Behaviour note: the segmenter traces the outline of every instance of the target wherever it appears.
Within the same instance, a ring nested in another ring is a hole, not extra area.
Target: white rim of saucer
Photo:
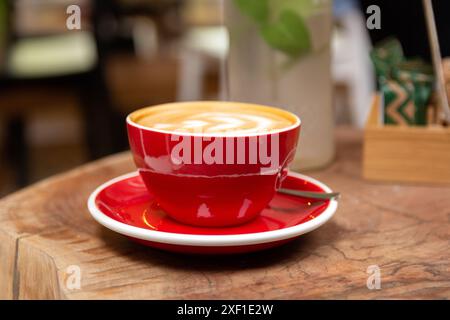
[[[95,220],[105,227],[121,234],[135,238],[148,241],[175,245],[190,246],[203,246],[207,247],[216,246],[235,246],[252,245],[272,242],[284,240],[296,237],[316,229],[328,221],[333,216],[336,211],[338,204],[337,200],[333,199],[329,202],[328,207],[318,216],[313,219],[295,226],[277,230],[254,233],[226,235],[201,235],[174,233],[151,230],[137,227],[126,224],[113,219],[104,214],[97,206],[95,201],[99,193],[106,188],[111,185],[118,182],[138,175],[138,172],[132,172],[112,179],[96,188],[89,198],[87,204],[90,213]],[[290,171],[288,175],[305,180],[318,186],[326,192],[332,192],[331,188],[317,180],[301,174]]]

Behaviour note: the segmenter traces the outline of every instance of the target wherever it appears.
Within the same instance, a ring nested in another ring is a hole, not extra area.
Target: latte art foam
[[[296,119],[283,111],[273,108],[256,106],[250,104],[215,102],[203,102],[199,103],[188,103],[171,108],[170,105],[156,107],[147,109],[148,111],[136,116],[134,121],[143,126],[165,131],[179,132],[217,134],[230,133],[246,133],[269,132],[289,127],[295,123]]]

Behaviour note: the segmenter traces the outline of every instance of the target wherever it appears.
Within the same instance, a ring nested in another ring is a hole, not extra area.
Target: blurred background
[[[54,174],[68,170],[87,162],[128,148],[124,120],[128,113],[140,107],[172,101],[221,98],[221,83],[223,76],[223,66],[229,44],[223,25],[223,14],[220,0],[30,0],[0,0],[0,196]],[[370,34],[366,27],[365,10],[368,1],[337,0],[333,2],[331,38],[330,42],[331,58],[332,109],[334,122],[339,125],[363,126],[375,84],[372,68],[368,54],[371,48],[371,37],[377,40],[384,37],[383,31]],[[81,30],[67,30],[68,7],[75,4],[81,8]],[[420,46],[425,55],[429,51]]]

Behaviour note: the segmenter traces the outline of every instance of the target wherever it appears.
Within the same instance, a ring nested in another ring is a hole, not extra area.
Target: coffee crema
[[[142,126],[168,132],[179,132],[213,134],[244,134],[264,132],[272,132],[290,127],[299,121],[297,117],[290,113],[280,109],[252,104],[232,102],[188,102],[184,103],[168,104],[145,108],[135,112],[130,115],[130,120]]]

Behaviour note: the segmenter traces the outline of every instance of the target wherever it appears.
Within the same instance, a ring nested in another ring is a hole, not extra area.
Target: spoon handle
[[[278,192],[284,194],[291,195],[308,198],[317,199],[323,199],[327,200],[332,199],[336,199],[340,197],[340,193],[336,192],[331,193],[317,192],[302,191],[287,189],[282,188],[278,190]]]

